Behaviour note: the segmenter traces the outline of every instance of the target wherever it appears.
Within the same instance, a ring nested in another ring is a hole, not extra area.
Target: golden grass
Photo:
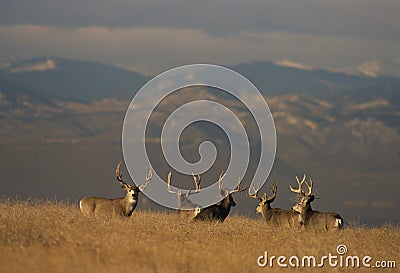
[[[269,227],[262,219],[256,220],[230,215],[224,223],[192,223],[179,220],[175,214],[153,212],[135,211],[131,218],[116,218],[84,217],[76,206],[50,202],[29,202],[2,200],[0,204],[0,272],[225,272],[275,272],[280,271],[315,272],[397,272],[400,265],[400,228],[390,226],[377,228],[349,227],[339,232],[296,231],[291,229]],[[348,249],[348,255],[370,256],[377,260],[395,260],[397,269],[349,268],[332,268],[327,265],[321,268],[312,268],[284,269],[277,266],[261,268],[257,266],[257,258],[267,250],[270,255],[302,256],[309,255],[320,257],[329,253],[336,255],[336,247],[340,244],[345,244]]]

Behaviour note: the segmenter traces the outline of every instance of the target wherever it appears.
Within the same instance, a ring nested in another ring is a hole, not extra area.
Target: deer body
[[[330,230],[341,229],[343,226],[343,221],[342,217],[338,214],[333,212],[324,212],[316,211],[311,208],[311,203],[314,198],[311,198],[312,201],[302,200],[292,208],[294,212],[295,211],[300,213],[301,224],[308,229]]]
[[[269,224],[273,226],[280,227],[300,227],[300,214],[296,212],[290,210],[286,210],[278,208],[271,208],[270,204],[274,201],[276,197],[277,187],[276,182],[271,189],[273,194],[274,195],[268,197],[265,192],[262,198],[257,197],[258,190],[255,190],[255,193],[251,195],[249,193],[249,197],[259,199],[260,202],[255,211],[256,213],[260,213],[265,221]]]
[[[300,227],[299,218],[300,214],[293,211],[276,208],[270,208],[270,209],[262,211],[261,213],[264,220],[270,224],[274,226],[281,227]]]
[[[178,203],[179,210],[178,211],[178,218],[181,219],[187,220],[191,220],[201,211],[201,207],[188,199],[188,196],[184,195],[182,195],[177,198],[179,198]]]
[[[190,200],[189,199],[189,195],[191,194],[191,190],[188,190],[184,195],[181,189],[175,192],[176,191],[171,190],[171,171],[168,175],[168,183],[167,181],[168,188],[168,192],[174,194],[176,194],[178,198],[178,218],[180,219],[187,220],[191,220],[200,212],[201,208],[200,206],[194,203]],[[195,176],[193,173],[193,178],[196,188],[195,193],[199,192],[200,190],[200,176]]]
[[[313,184],[311,177],[309,185],[305,180],[305,174],[301,182],[298,178],[299,177],[295,177],[298,183],[298,189],[294,189],[290,187],[292,191],[301,195],[299,202],[294,206],[292,208],[293,211],[300,213],[300,223],[303,227],[307,229],[326,230],[337,230],[343,228],[343,221],[342,217],[338,214],[333,212],[322,212],[316,211],[312,209],[311,204],[315,199],[315,195],[312,194],[312,190]],[[302,184],[306,183],[308,190],[307,194],[302,188]]]
[[[302,220],[304,221],[304,225],[307,227],[318,227],[324,230],[339,229],[343,228],[343,220],[341,216],[339,214],[331,212],[324,212],[314,211],[312,210],[305,215],[303,216],[302,214]]]
[[[126,191],[126,195],[121,198],[111,199],[99,197],[85,197],[80,200],[79,205],[80,209],[84,215],[107,216],[111,217],[114,216],[124,216],[128,217],[131,216],[136,207],[138,203],[139,192],[143,191],[150,181],[152,176],[152,169],[150,168],[149,172],[146,176],[146,182],[138,187],[136,186],[132,186],[128,184],[122,180],[122,176],[120,172],[120,166],[122,162],[117,165],[116,172],[116,176],[122,188]]]
[[[203,209],[195,216],[193,220],[196,221],[218,221],[222,222],[226,219],[230,212],[231,207],[237,206],[231,194],[230,194],[222,200],[219,204],[215,204]]]
[[[135,209],[137,205],[138,199],[138,194],[135,192],[136,198],[131,194],[127,193],[126,197],[114,199],[110,199],[99,197],[87,197],[83,198],[80,202],[80,208],[84,215],[89,215],[118,216],[130,216]]]
[[[241,192],[247,190],[247,187],[240,189],[240,178],[237,187],[229,192],[226,188],[222,188],[222,180],[225,175],[224,171],[220,176],[218,181],[219,185],[219,188],[221,196],[226,196],[218,203],[210,206],[201,210],[193,219],[195,221],[216,221],[223,222],[228,216],[230,212],[231,207],[235,207],[236,205],[232,195],[237,192]]]

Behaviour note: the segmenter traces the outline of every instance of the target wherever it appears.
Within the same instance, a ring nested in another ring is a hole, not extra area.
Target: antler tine
[[[146,175],[146,182],[143,184],[139,186],[139,190],[143,191],[147,186],[150,182],[152,178],[152,166],[150,165],[148,173]]]
[[[306,177],[306,173],[304,173],[303,176],[302,181],[299,183],[303,184],[305,181]]]
[[[271,187],[271,190],[274,195],[276,194],[277,190],[277,184],[275,181]]]
[[[120,171],[120,167],[122,163],[122,161],[120,161],[117,166],[116,169],[116,177],[118,181],[123,182],[122,180],[122,176]]]
[[[193,178],[196,188],[195,192],[199,192],[200,190],[200,181],[201,179],[200,175],[194,175],[193,171],[192,174]]]
[[[242,192],[248,189],[248,185],[245,186],[245,188],[241,189],[240,188],[241,181],[240,176],[238,182],[239,182],[237,187],[229,193]]]
[[[309,197],[312,193],[313,182],[311,176],[310,178],[310,184],[309,184],[306,182],[305,182],[308,189],[307,197],[308,195]]]
[[[299,194],[305,195],[305,193],[302,188],[302,185],[305,181],[306,175],[304,174],[302,181],[299,181],[299,178],[297,176],[295,177],[298,184],[298,189],[293,189],[291,185],[290,186],[291,191],[296,193]]]
[[[264,193],[261,199],[261,201],[265,202],[266,200],[267,202],[267,195],[268,194]]]
[[[221,173],[218,181],[219,185],[219,188],[221,191],[222,187],[222,180],[225,176],[226,174],[223,170]]]
[[[277,184],[275,181],[274,183],[271,187],[272,196],[268,197],[266,200],[266,201],[271,202],[273,202],[276,197],[277,189]]]
[[[170,187],[171,183],[171,177],[172,175],[171,170],[168,175],[167,186],[168,184],[168,192],[175,194],[178,194],[178,192],[176,192],[172,191]]]
[[[120,161],[117,166],[116,169],[116,177],[118,181],[120,181],[121,184],[128,185],[127,183],[122,180],[122,175],[120,170],[122,162],[123,161]]]
[[[260,187],[257,191],[254,186],[253,184],[252,188],[254,192],[254,194],[250,194],[250,186],[249,189],[247,196],[250,198],[259,199],[261,202],[261,198],[259,196],[258,198],[258,193],[260,189]]]
[[[201,187],[200,189],[201,185],[201,178],[199,174],[197,177],[198,178],[197,181],[198,182],[196,186],[199,188],[196,188],[196,192],[200,191]]]
[[[152,167],[150,164],[149,169],[149,170],[147,174],[146,175],[146,182],[150,180],[151,180],[152,176]]]

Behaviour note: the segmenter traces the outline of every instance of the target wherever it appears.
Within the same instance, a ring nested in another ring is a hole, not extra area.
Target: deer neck
[[[266,219],[267,215],[267,214],[271,209],[270,203],[265,203],[261,208],[261,212],[264,219]]]
[[[185,202],[185,201],[189,200],[189,198],[182,194],[178,194],[178,208],[181,208],[182,206]]]
[[[138,197],[136,198],[131,198],[133,197],[129,194],[127,194],[121,201],[121,205],[124,209],[125,213],[130,216],[130,215],[134,209],[135,209],[137,205],[137,201]]]
[[[231,207],[231,205],[229,195],[223,199],[220,204],[221,207],[225,210],[227,214],[229,214]]]
[[[309,204],[308,204],[301,210],[300,215],[301,223],[305,225],[306,219],[308,219],[307,215],[311,213],[312,211],[311,205]]]
[[[312,204],[307,204],[304,209],[305,214],[306,213],[310,213],[309,212],[313,211],[311,205]]]

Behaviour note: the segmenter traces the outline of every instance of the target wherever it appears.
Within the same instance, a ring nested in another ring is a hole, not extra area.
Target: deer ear
[[[309,202],[313,202],[315,198],[315,195],[311,195],[309,199]]]

